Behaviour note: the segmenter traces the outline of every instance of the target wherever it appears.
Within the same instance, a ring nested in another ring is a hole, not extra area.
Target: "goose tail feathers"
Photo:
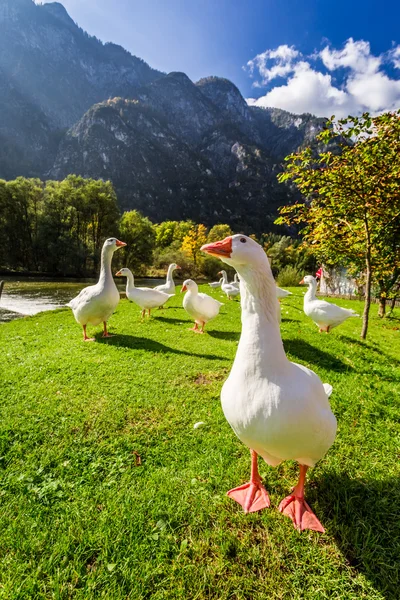
[[[327,397],[329,398],[332,393],[333,389],[333,388],[330,384],[326,383],[324,383],[323,386],[325,390]]]

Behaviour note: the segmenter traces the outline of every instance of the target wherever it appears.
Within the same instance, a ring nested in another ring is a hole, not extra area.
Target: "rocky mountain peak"
[[[72,19],[65,8],[61,3],[57,2],[53,2],[51,3],[47,3],[39,6],[41,9],[48,12],[50,14],[61,21],[65,24],[69,25],[76,25]]]

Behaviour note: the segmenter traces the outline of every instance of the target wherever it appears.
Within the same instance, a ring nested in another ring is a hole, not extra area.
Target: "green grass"
[[[294,296],[282,301],[282,336],[290,358],[315,370],[323,381],[333,384],[331,403],[339,424],[336,442],[327,455],[309,474],[307,499],[326,528],[326,534],[296,532],[290,520],[277,512],[277,505],[298,479],[296,464],[288,462],[273,470],[260,460],[260,470],[271,496],[272,508],[247,516],[224,492],[249,479],[249,452],[236,438],[222,415],[219,393],[235,354],[240,328],[239,302],[226,302],[219,317],[208,326],[208,334],[201,336],[188,331],[190,324],[178,294],[166,311],[157,311],[151,321],[140,323],[138,308],[123,299],[109,325],[118,335],[109,340],[84,345],[79,327],[67,308],[4,324],[0,328],[1,362],[0,477],[0,598],[9,599],[191,599],[245,600],[286,599],[398,599],[399,590],[400,531],[399,442],[399,319],[378,320],[374,305],[368,342],[359,342],[360,319],[351,319],[328,335],[322,334],[302,312],[302,291],[297,288]],[[336,303],[361,310],[359,303],[340,300]],[[196,421],[205,421],[205,426],[193,430]]]

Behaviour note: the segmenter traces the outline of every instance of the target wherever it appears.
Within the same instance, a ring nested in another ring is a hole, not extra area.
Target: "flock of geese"
[[[229,491],[228,495],[242,506],[245,512],[254,512],[270,506],[270,498],[258,472],[258,454],[273,467],[285,460],[296,460],[300,471],[298,483],[279,505],[278,510],[288,516],[298,530],[310,529],[324,533],[324,528],[305,500],[304,489],[307,470],[324,456],[333,443],[336,433],[336,419],[330,408],[329,399],[332,389],[330,385],[322,382],[314,372],[303,366],[289,361],[285,353],[280,332],[279,298],[292,294],[276,286],[266,254],[260,245],[249,237],[238,234],[217,242],[204,245],[201,250],[234,268],[237,274],[230,284],[225,270],[220,271],[221,279],[209,285],[213,288],[220,287],[229,300],[241,295],[242,331],[234,363],[221,392],[222,409],[228,422],[239,439],[251,450],[251,471],[249,481]],[[110,337],[106,323],[121,299],[112,274],[111,265],[114,252],[127,244],[111,237],[102,247],[100,277],[96,285],[86,287],[69,304],[77,322],[82,326],[84,341],[93,341],[87,335],[86,326],[104,323],[103,337]],[[135,287],[133,273],[125,267],[115,274],[127,278],[126,296],[142,308],[142,318],[154,308],[163,307],[176,292],[172,272],[180,267],[174,263],[169,266],[166,283],[155,288]],[[328,332],[350,317],[359,316],[354,312],[316,298],[316,278],[307,276],[300,282],[309,285],[304,300],[304,311],[322,331]],[[185,292],[183,307],[194,320],[194,332],[203,333],[206,323],[218,315],[222,303],[208,295],[200,292],[196,283],[189,278],[183,284],[181,292]]]

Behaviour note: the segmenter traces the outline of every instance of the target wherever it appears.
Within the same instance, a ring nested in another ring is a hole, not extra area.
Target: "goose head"
[[[189,291],[192,292],[196,292],[198,291],[198,287],[196,283],[192,280],[190,279],[188,279],[184,281],[181,289],[181,292]]]
[[[264,265],[266,261],[266,255],[263,249],[259,244],[249,237],[241,234],[232,235],[227,237],[223,240],[201,246],[201,251],[216,257],[222,261],[238,270],[242,267],[249,266],[255,266],[259,263]]]
[[[174,263],[173,262],[170,266],[171,270],[181,269],[181,268],[178,264]]]
[[[300,284],[311,285],[315,285],[317,284],[317,280],[312,276],[311,275],[307,275],[298,283]]]
[[[118,249],[127,245],[126,243],[121,241],[116,238],[109,238],[104,242],[103,246],[103,250],[114,252]]]
[[[119,276],[123,277],[123,276],[127,277],[131,277],[132,276],[132,272],[127,268],[121,268],[117,273],[116,271],[115,276]]]

